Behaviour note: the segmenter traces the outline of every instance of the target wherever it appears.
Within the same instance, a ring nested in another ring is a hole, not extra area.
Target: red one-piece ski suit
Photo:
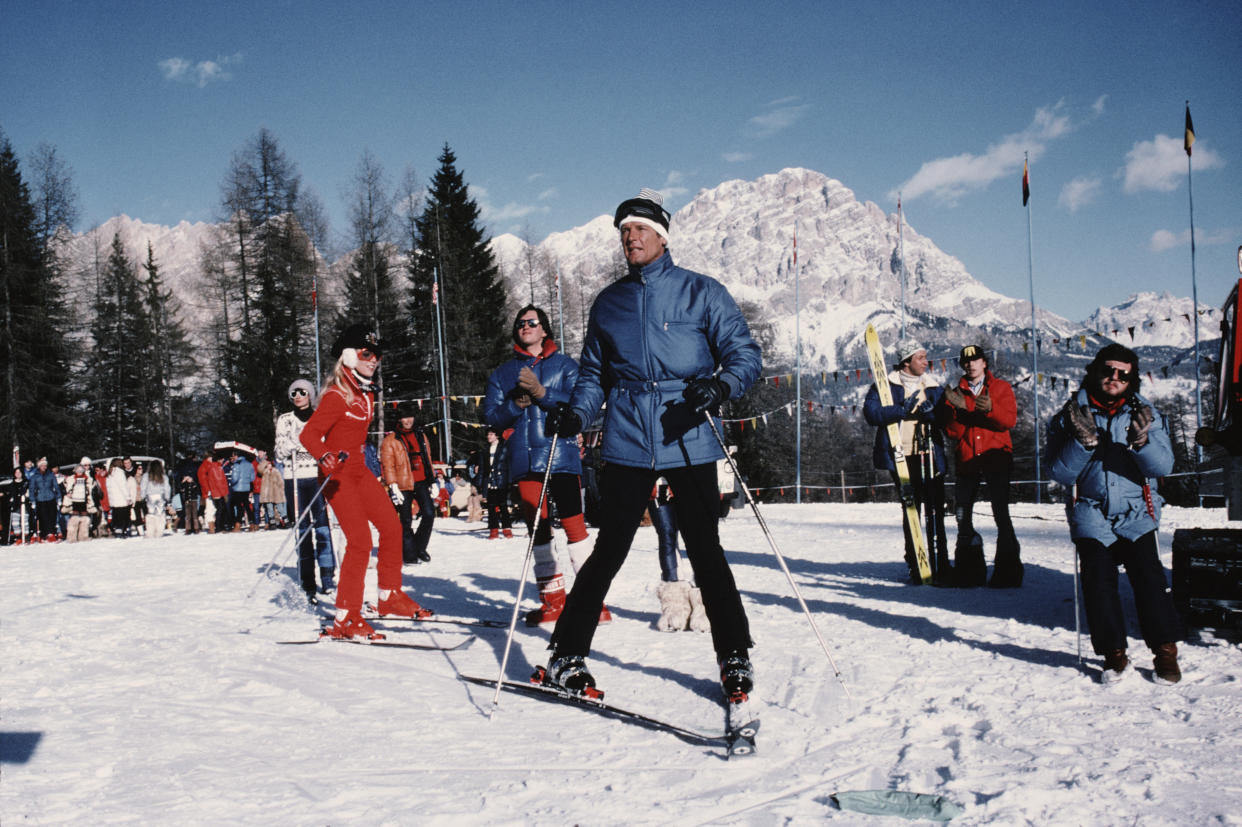
[[[325,489],[325,495],[338,519],[346,539],[346,546],[341,565],[336,600],[336,609],[361,610],[365,575],[372,544],[370,525],[374,524],[379,534],[377,576],[380,590],[401,590],[402,542],[399,518],[386,491],[365,463],[363,448],[372,418],[374,404],[370,392],[361,390],[348,372],[345,380],[350,383],[354,398],[349,402],[339,388],[332,386],[325,390],[315,412],[306,423],[300,435],[300,442],[312,456],[321,457],[327,453],[348,452],[348,457],[335,473]]]

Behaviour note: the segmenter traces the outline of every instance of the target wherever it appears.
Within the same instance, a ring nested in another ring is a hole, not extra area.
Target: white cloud
[[[232,75],[228,67],[242,62],[242,53],[236,53],[232,55],[219,57],[214,60],[203,60],[196,63],[181,57],[172,57],[159,61],[157,65],[165,79],[173,82],[194,84],[201,89],[212,82],[230,80]]]
[[[1154,252],[1163,252],[1178,247],[1189,246],[1191,232],[1187,229],[1176,233],[1163,229],[1155,231],[1150,240],[1150,249]],[[1213,231],[1198,231],[1195,235],[1196,246],[1231,243],[1237,234],[1237,230],[1222,229]]]
[[[797,97],[786,97],[772,102],[767,107],[768,111],[750,118],[747,123],[749,133],[755,137],[762,138],[770,137],[782,131],[791,127],[804,117],[811,108],[811,104],[796,104]]]
[[[547,188],[537,196],[537,200],[544,201],[553,199],[559,197],[559,191],[555,188]]]
[[[1152,236],[1150,242],[1150,247],[1153,252],[1162,252],[1184,244],[1188,244],[1190,233],[1189,229],[1177,234],[1167,230],[1162,229],[1156,231]]]
[[[1106,94],[1099,97],[1092,106],[1092,110],[1095,116],[1099,116],[1103,114],[1105,108],[1105,104],[1108,97]]]
[[[722,159],[729,163],[738,163],[750,160],[754,157],[752,153],[740,152],[727,152],[722,154]]]
[[[1080,176],[1065,184],[1059,196],[1058,203],[1073,213],[1081,207],[1094,202],[1101,188],[1101,180],[1095,176]]]
[[[527,205],[510,202],[501,207],[495,207],[490,203],[488,190],[484,187],[479,185],[471,185],[470,189],[472,197],[479,207],[481,218],[490,224],[521,219],[533,214],[550,212],[550,208],[545,206]]]
[[[688,194],[688,188],[680,185],[686,181],[686,176],[681,171],[673,170],[667,174],[664,184],[659,189],[666,201]]]
[[[1127,193],[1134,193],[1146,190],[1169,192],[1178,188],[1187,170],[1187,162],[1182,138],[1160,134],[1150,141],[1141,141],[1135,144],[1126,156],[1126,165],[1117,174],[1124,179],[1123,190]],[[1223,166],[1224,162],[1217,154],[1203,147],[1201,142],[1196,142],[1194,149],[1193,166],[1200,170]]]
[[[1013,176],[1017,185],[1025,151],[1033,161],[1039,158],[1048,143],[1071,132],[1074,126],[1062,100],[1054,106],[1039,108],[1030,125],[1021,131],[1001,138],[998,142],[987,147],[982,154],[966,153],[925,162],[915,174],[889,193],[889,198],[895,201],[899,192],[909,201],[928,194],[943,204],[953,206],[964,194],[985,188],[998,179]]]

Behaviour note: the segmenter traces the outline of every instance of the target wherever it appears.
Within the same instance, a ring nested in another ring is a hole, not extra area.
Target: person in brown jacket
[[[413,403],[403,402],[397,408],[398,420],[396,430],[386,435],[380,446],[380,461],[383,481],[398,512],[402,527],[404,564],[412,564],[431,561],[427,548],[435,517],[435,510],[431,502],[429,485],[432,475],[429,442],[421,427],[416,424]],[[414,515],[420,517],[417,532],[411,528]]]
[[[261,449],[256,467],[260,482],[259,499],[261,510],[261,519],[267,529],[286,526],[284,508],[286,501],[284,482],[282,472]]]

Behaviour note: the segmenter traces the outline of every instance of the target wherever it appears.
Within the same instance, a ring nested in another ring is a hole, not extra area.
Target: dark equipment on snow
[[[1174,603],[1188,625],[1221,629],[1242,630],[1242,529],[1179,529],[1174,532],[1172,586]],[[1229,520],[1242,520],[1242,278],[1228,295],[1222,311],[1220,359],[1212,426],[1196,431],[1195,440],[1201,446],[1220,446],[1227,452],[1223,471],[1227,511]],[[1239,248],[1239,272],[1242,272],[1242,248]]]

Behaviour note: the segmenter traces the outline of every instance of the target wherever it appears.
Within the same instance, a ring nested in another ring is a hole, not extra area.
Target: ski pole
[[[848,699],[854,700],[835,662],[824,638],[820,632],[783,556],[779,550],[762,514],[748,487],[744,481],[734,460],[729,453],[713,417],[709,412],[706,417],[711,429],[751,508],[772,551],[813,631]]]
[[[546,498],[558,437],[554,431],[552,438],[538,503],[534,515],[527,549],[524,557],[522,571],[517,585],[513,609],[496,684],[496,688],[488,718],[491,719],[498,707],[505,672],[516,627],[522,595],[533,555],[536,534]]]
[[[1074,563],[1074,604],[1077,656],[1080,668],[1083,662],[1082,651],[1081,618],[1079,603],[1079,558],[1078,551],[1075,546],[1073,551]],[[1071,496],[1076,501],[1077,483],[1072,487]]]
[[[276,565],[288,543],[289,539],[293,538],[297,533],[296,529],[288,535],[275,554],[270,562],[246,596],[247,601],[253,596],[260,583],[267,577],[271,570]],[[300,525],[333,477],[333,474],[328,474],[313,496],[309,500],[305,508],[297,519],[296,525]],[[298,544],[313,529],[308,521],[307,529],[298,537]]]

